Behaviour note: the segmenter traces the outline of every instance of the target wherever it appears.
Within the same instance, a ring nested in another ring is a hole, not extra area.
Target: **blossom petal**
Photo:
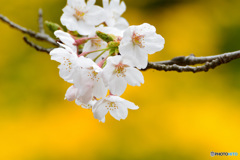
[[[108,8],[109,6],[109,0],[103,0],[102,3],[104,8]]]
[[[118,120],[122,119],[126,119],[128,114],[128,111],[126,107],[124,106],[118,106],[118,109],[111,110],[109,111],[112,116],[116,119]]]
[[[118,11],[118,12],[121,16],[126,10],[126,5],[124,1],[123,0],[120,4]]]
[[[118,109],[114,109],[109,111],[112,117],[113,117],[117,120],[120,120],[121,118],[121,117],[118,112]]]
[[[107,59],[107,63],[111,63],[115,65],[118,65],[119,64],[121,60],[121,56],[113,56],[115,57],[110,57]]]
[[[51,60],[54,60],[60,63],[62,63],[64,61],[63,58],[64,57],[68,55],[69,54],[68,51],[62,48],[56,48],[54,49],[50,52]]]
[[[91,25],[97,25],[105,21],[106,19],[106,15],[104,11],[101,7],[97,6],[92,6],[88,11],[85,16],[85,20],[86,22],[87,23]]]
[[[141,35],[145,35],[148,36],[148,34],[151,34],[156,32],[156,28],[154,26],[147,23],[144,23],[140,25],[135,27],[135,31],[139,34]]]
[[[72,101],[76,99],[77,89],[77,87],[76,89],[73,85],[69,87],[65,95],[65,99],[69,100],[67,101]]]
[[[102,100],[101,100],[97,102],[93,107],[92,111],[94,115],[94,118],[99,119],[97,120],[103,121],[105,117],[106,113],[107,115],[108,109],[105,107],[107,104],[108,103]]]
[[[125,30],[129,25],[128,21],[124,18],[123,17],[119,17],[121,18],[118,18],[114,26],[116,28],[120,29],[121,30]]]
[[[139,109],[140,108],[133,103],[124,99],[123,100],[123,101],[118,103],[118,106],[121,107],[125,106],[126,107],[133,110]]]
[[[94,31],[94,25],[89,24],[81,20],[79,20],[78,22],[77,20],[75,27],[77,27],[73,30],[76,30],[79,34],[84,35],[89,35],[90,34],[93,29]]]
[[[63,12],[64,12],[60,19],[61,23],[69,29],[67,30],[75,31],[76,29],[76,28],[75,24],[77,23],[77,19],[73,16],[75,12],[75,10],[71,7],[67,5],[64,9],[63,7]]]
[[[105,117],[100,120],[99,121],[103,123],[105,123]]]
[[[125,43],[124,44],[121,40],[120,44],[119,49],[121,55],[126,56],[124,55],[129,56],[130,56],[135,58],[137,53],[136,54],[135,49],[133,43],[130,42],[129,44],[129,42]]]
[[[80,90],[80,92],[77,93],[77,99],[81,102],[85,104],[88,104],[91,100],[93,97],[92,93],[93,93],[92,89],[93,91],[92,87],[89,87],[87,91],[86,90],[85,94],[82,94]],[[77,90],[79,91],[79,89]]]
[[[87,3],[87,7],[91,7],[95,4],[96,0],[88,0]]]
[[[109,81],[110,81],[112,76],[114,72],[114,70],[115,68],[110,65],[112,64],[107,64],[104,68],[102,73],[103,77],[102,75],[105,86],[108,86]]]
[[[85,0],[68,0],[68,2],[67,2],[69,6],[74,7],[78,7],[76,8],[81,7],[86,7],[86,5]]]
[[[107,87],[105,87],[105,85],[102,79],[99,79],[99,80],[95,82],[93,90],[93,96],[95,96],[97,98],[101,98],[106,96],[107,92]]]
[[[140,86],[142,82],[143,84],[144,82],[144,78],[142,74],[138,69],[131,67],[126,67],[125,78],[128,84],[132,86]]]
[[[75,41],[70,34],[65,32],[61,30],[58,30],[54,32],[54,35],[60,39],[61,41],[72,49],[74,53],[77,53],[77,46],[73,45],[75,44]]]
[[[148,61],[148,54],[143,53],[139,53],[138,55],[138,59],[136,59],[136,67],[139,69],[143,69],[147,67]]]
[[[145,39],[145,45],[146,47],[144,48],[146,52],[146,53],[151,54],[156,53],[154,52],[161,51],[164,47],[165,42],[164,38],[160,35],[153,35],[155,36],[147,37]]]
[[[127,84],[126,80],[122,77],[121,76],[117,77],[116,75],[111,77],[113,78],[112,79],[109,83],[109,88],[112,94],[120,96],[124,93],[125,89],[126,91]]]

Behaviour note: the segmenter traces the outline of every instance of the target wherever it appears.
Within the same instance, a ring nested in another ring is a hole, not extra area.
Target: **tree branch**
[[[167,71],[188,72],[193,72],[193,73],[205,71],[206,72],[210,69],[214,69],[214,68],[223,64],[228,63],[233,60],[236,59],[240,58],[240,49],[239,51],[231,52],[218,55],[202,57],[196,57],[192,54],[188,56],[182,56],[176,57],[170,60],[155,62],[149,62],[146,68],[141,70],[144,71],[150,69],[154,69],[160,71]],[[19,25],[14,23],[11,21],[6,17],[0,14],[0,20],[8,24],[12,27],[36,39],[45,41],[56,46],[59,46],[56,41],[44,32],[43,19],[42,15],[42,11],[43,10],[39,9],[39,16],[38,20],[39,24],[39,32],[37,33],[31,30],[25,28]],[[49,53],[52,49],[53,48],[45,48],[34,43],[30,41],[25,37],[24,36],[24,41],[30,46],[34,48],[38,51]],[[191,65],[195,65],[197,64],[204,64],[201,66],[188,66]],[[83,52],[80,48],[79,53]]]
[[[210,69],[214,69],[214,68],[223,64],[228,63],[233,60],[240,58],[240,51],[234,51],[236,52],[231,52],[213,56],[201,57],[196,57],[192,55],[185,57],[183,56],[174,58],[171,60],[167,61],[153,62],[149,62],[147,67],[144,69],[143,70],[151,69],[155,69],[159,71],[163,71],[161,70],[168,71],[187,72],[193,72],[193,73],[205,71],[206,72]],[[200,66],[192,67],[194,66],[188,66],[189,63],[190,65],[197,64],[203,64],[201,63],[205,63],[204,65]]]
[[[48,53],[49,54],[52,49],[53,48],[45,48],[38,45],[28,40],[27,37],[23,37],[23,40],[30,46],[34,48],[38,51]]]
[[[240,58],[240,50],[238,51],[230,52],[219,55],[210,56],[202,57],[195,57],[194,53],[188,56],[182,56],[176,57],[170,60],[164,61],[154,62],[152,63],[158,64],[162,64],[169,65],[176,64],[182,66],[190,65],[201,64],[212,61],[219,58],[223,60],[223,61],[228,59],[229,58],[233,58],[235,59]]]
[[[29,30],[19,25],[14,23],[11,21],[6,17],[0,14],[0,20],[1,20],[6,23],[10,25],[12,27],[24,33],[29,35],[30,36],[36,39],[46,41],[56,46],[59,46],[53,38],[52,39],[49,35],[42,33],[37,33],[31,30]]]

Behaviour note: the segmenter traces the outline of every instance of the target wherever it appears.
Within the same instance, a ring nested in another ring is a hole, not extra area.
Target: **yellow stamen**
[[[83,20],[83,15],[84,17],[85,13],[80,11],[76,9],[75,8],[75,12],[74,17],[78,20]]]

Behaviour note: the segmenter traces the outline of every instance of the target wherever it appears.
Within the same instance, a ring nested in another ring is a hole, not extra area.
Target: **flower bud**
[[[97,36],[103,40],[104,41],[108,43],[109,42],[114,41],[114,37],[111,35],[104,33],[100,31],[96,31]]]
[[[55,32],[57,30],[63,29],[61,27],[61,26],[55,23],[47,21],[45,21],[45,25],[47,26],[50,31]]]

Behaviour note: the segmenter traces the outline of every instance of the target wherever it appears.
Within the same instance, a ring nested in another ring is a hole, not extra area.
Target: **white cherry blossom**
[[[107,18],[105,22],[109,27],[115,27],[122,30],[126,29],[129,25],[126,19],[120,16],[126,11],[126,6],[124,2],[122,1],[120,4],[120,0],[111,0],[110,4],[109,1],[110,0],[103,0],[103,8],[104,8],[106,12]]]
[[[74,44],[76,43],[74,38],[68,33],[61,30],[58,30],[54,32],[54,35],[61,40],[61,42],[72,49],[74,53],[77,53],[77,46]]]
[[[119,50],[121,55],[125,56],[134,63],[135,66],[140,69],[142,68],[146,68],[148,61],[148,54],[152,54],[163,49],[165,41],[163,37],[161,35],[157,34],[156,33],[156,28],[150,24],[144,23],[144,24],[137,26],[131,26],[124,32],[123,37],[120,43]]]
[[[100,98],[105,97],[107,93],[107,87],[105,87],[102,77],[102,69],[95,63],[90,59],[82,56],[78,59],[78,63],[74,63],[77,65],[73,67],[76,69],[74,74],[73,81],[74,84],[77,89],[78,87],[77,99],[81,102],[85,104],[89,104],[88,103],[93,97]]]
[[[108,112],[108,111],[110,112],[111,116],[118,120],[122,119],[126,119],[126,118],[128,114],[128,109],[130,109],[135,110],[139,108],[139,107],[135,105],[135,104],[117,96],[109,96],[105,98],[100,100],[96,103],[95,104],[92,109],[93,115],[94,113],[94,118],[95,118],[103,122],[105,122],[105,116]]]
[[[62,63],[58,66],[59,70],[59,73],[60,77],[64,79],[66,81],[70,83],[73,83],[73,79],[72,79],[75,72],[74,69],[73,64],[76,63],[77,63],[78,56],[77,56],[76,52],[75,52],[69,47],[60,43],[58,44],[63,47],[56,48],[54,49],[50,52],[51,60],[54,60],[60,63]]]
[[[98,25],[106,20],[106,14],[103,8],[102,8],[98,6],[94,5],[96,0],[88,0],[86,4],[85,0],[68,0],[67,6],[63,9],[63,13],[64,12],[60,19],[62,24],[66,26],[69,29],[67,30],[76,31],[82,35],[87,35],[93,30],[96,25]]]
[[[104,78],[105,85],[109,86],[109,90],[110,90],[112,94],[120,96],[121,95],[122,95],[125,90],[127,86],[127,84],[134,86],[140,86],[142,82],[143,83],[144,83],[144,79],[142,73],[137,69],[133,67],[131,62],[127,59],[121,56],[113,56],[115,57],[110,57],[107,59],[107,63],[103,70],[103,80]]]

